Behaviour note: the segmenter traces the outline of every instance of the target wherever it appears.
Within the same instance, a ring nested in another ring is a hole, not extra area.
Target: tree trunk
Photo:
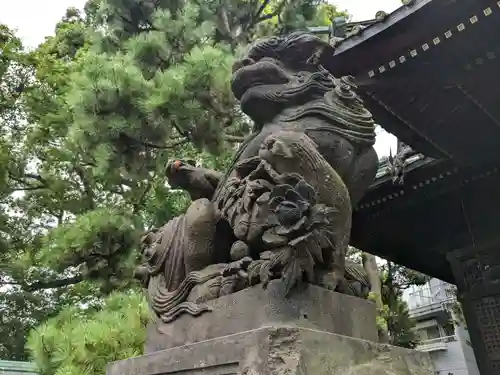
[[[385,321],[385,317],[383,315],[384,307],[382,299],[382,285],[377,263],[376,261],[376,257],[370,254],[363,252],[362,255],[362,260],[363,266],[366,272],[368,279],[370,283],[370,299],[375,302],[377,308],[378,318]],[[379,338],[380,342],[387,343],[389,342],[389,338],[387,330],[386,323],[384,324],[378,324],[379,334]]]

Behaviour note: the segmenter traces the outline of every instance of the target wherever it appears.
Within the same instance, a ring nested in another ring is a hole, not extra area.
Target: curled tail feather
[[[206,311],[210,311],[209,307],[205,305],[187,301],[188,298],[193,288],[210,280],[213,278],[221,275],[220,270],[215,270],[211,272],[203,272],[195,271],[189,273],[176,290],[168,293],[158,286],[157,285],[157,290],[151,302],[152,307],[158,314],[162,321],[167,323],[173,321],[180,315],[186,313],[196,317]]]

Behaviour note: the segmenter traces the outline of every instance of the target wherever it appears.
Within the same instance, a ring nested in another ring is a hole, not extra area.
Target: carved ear
[[[272,148],[272,152],[276,155],[278,155],[287,158],[292,158],[293,154],[289,147],[286,144],[279,140],[276,140],[273,145]]]

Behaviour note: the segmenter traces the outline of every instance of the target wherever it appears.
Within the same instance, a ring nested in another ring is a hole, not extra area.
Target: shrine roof
[[[351,244],[356,247],[448,282],[454,283],[454,278],[447,257],[450,252],[471,247],[478,249],[500,241],[497,225],[500,218],[500,171],[498,164],[464,167],[458,167],[449,159],[434,159],[416,155],[406,164],[404,184],[394,184],[389,173],[382,171],[354,212]]]
[[[497,150],[500,145],[500,107],[497,103],[500,95],[500,65],[497,60],[500,55],[500,34],[497,27],[500,22],[500,3],[495,0],[457,1],[416,0],[412,6],[404,6],[389,15],[381,22],[375,23],[340,43],[334,56],[326,56],[322,62],[335,76],[352,75],[356,77],[359,92],[377,122],[414,149],[430,157],[451,159],[456,164],[462,166],[499,161],[500,155]]]

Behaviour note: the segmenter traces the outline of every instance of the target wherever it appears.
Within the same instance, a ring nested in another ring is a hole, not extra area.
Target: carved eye
[[[249,66],[255,64],[255,61],[251,58],[244,58],[241,62],[242,65],[245,66]]]

